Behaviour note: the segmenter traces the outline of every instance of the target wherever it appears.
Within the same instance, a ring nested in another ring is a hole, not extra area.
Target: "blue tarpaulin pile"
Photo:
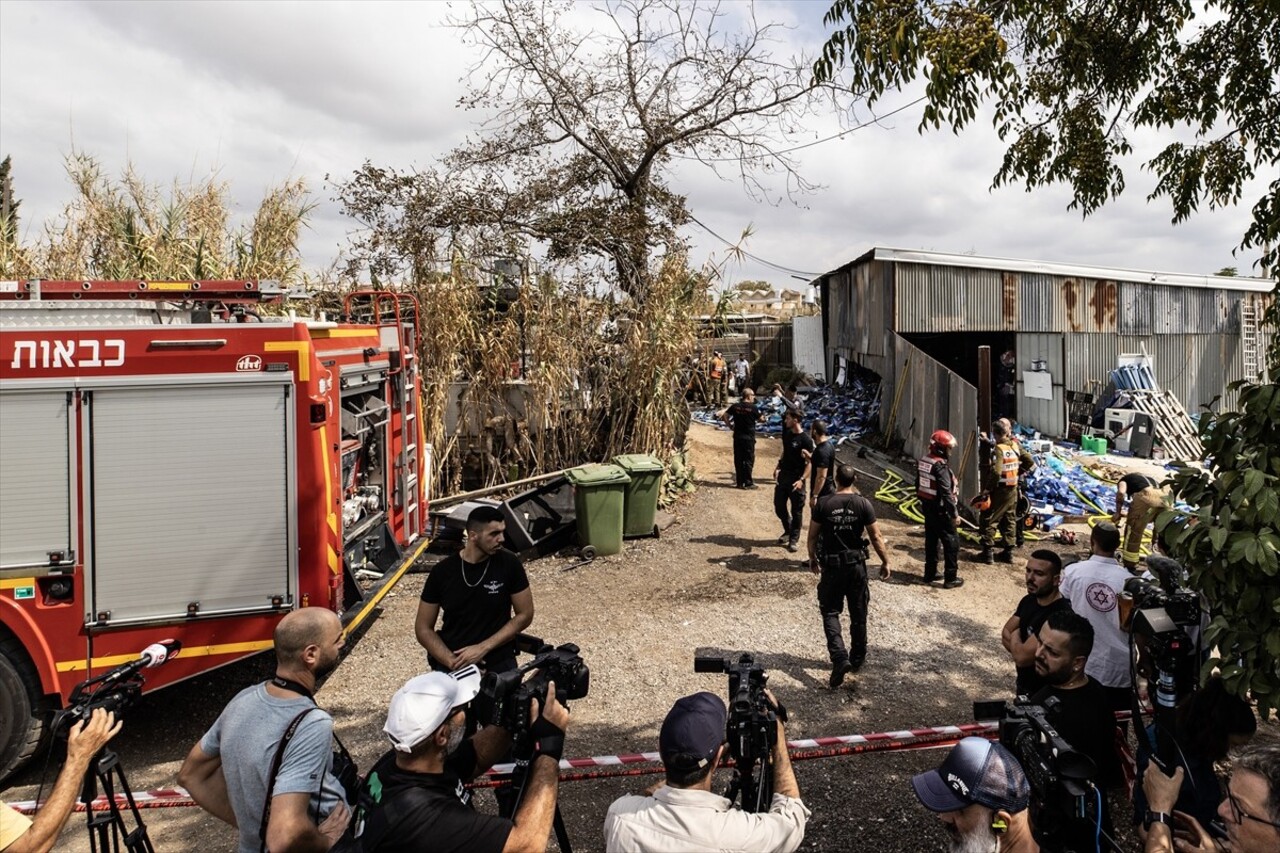
[[[846,387],[822,386],[802,390],[796,395],[804,410],[803,422],[806,430],[814,420],[823,420],[828,425],[828,435],[834,440],[845,438],[860,438],[878,430],[880,402],[879,397],[879,379],[872,374],[852,376]],[[774,435],[782,433],[782,418],[785,408],[780,397],[757,398],[757,403],[766,415],[765,421],[758,426],[758,433]],[[724,427],[712,408],[696,408],[693,415],[694,419],[702,423]]]
[[[1028,498],[1034,507],[1052,506],[1055,512],[1073,515],[1097,515],[1100,509],[1108,513],[1114,511],[1116,490],[1113,485],[1100,481],[1086,473],[1081,465],[1073,461],[1063,459],[1051,453],[1035,455],[1037,466],[1025,479],[1025,486]],[[1086,498],[1096,506],[1086,504]]]

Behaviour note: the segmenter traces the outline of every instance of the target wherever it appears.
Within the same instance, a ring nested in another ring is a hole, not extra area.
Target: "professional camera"
[[[555,648],[538,638],[522,634],[516,640],[518,650],[534,654],[533,659],[516,669],[501,673],[489,672],[484,675],[479,692],[472,704],[475,718],[480,724],[500,726],[512,735],[514,754],[518,757],[527,756],[532,745],[528,737],[531,723],[530,700],[535,699],[541,702],[546,695],[548,683],[554,681],[556,685],[556,699],[562,703],[586,697],[589,690],[590,672],[579,653],[579,647],[569,642]],[[525,676],[531,672],[536,673],[525,681]]]
[[[1061,737],[1047,718],[1060,702],[1056,697],[1050,697],[1042,704],[1033,704],[1023,697],[1011,702],[979,702],[974,705],[975,719],[984,719],[999,714],[999,742],[1016,757],[1028,780],[1031,790],[1029,817],[1035,839],[1045,853],[1082,853],[1095,849],[1092,842],[1086,847],[1072,844],[1072,838],[1087,837],[1092,839],[1097,831],[1100,817],[1100,794],[1094,782],[1096,767],[1090,757],[1076,750]]]
[[[1151,555],[1146,564],[1158,581],[1134,578],[1125,582],[1125,591],[1133,601],[1132,615],[1125,627],[1129,630],[1136,658],[1133,690],[1138,693],[1137,676],[1143,676],[1154,689],[1149,691],[1153,704],[1157,756],[1169,766],[1176,766],[1179,757],[1176,743],[1174,714],[1177,704],[1197,688],[1198,652],[1186,628],[1200,625],[1200,600],[1197,592],[1178,588],[1182,570],[1178,563],[1168,558]]]
[[[767,675],[751,654],[742,653],[736,661],[700,649],[695,652],[694,672],[728,673],[729,679],[729,697],[726,733],[730,754],[735,763],[734,775],[725,796],[732,801],[742,794],[741,808],[748,812],[765,812],[770,808],[773,792],[773,764],[772,751],[777,742],[777,720],[786,721],[786,713],[781,704],[773,705],[765,694]]]
[[[175,640],[166,640],[147,646],[137,659],[121,665],[99,676],[79,683],[73,689],[67,705],[54,716],[52,728],[55,735],[65,737],[77,722],[89,720],[94,710],[99,708],[114,713],[117,718],[138,702],[145,682],[140,670],[157,667],[179,652],[183,644]]]

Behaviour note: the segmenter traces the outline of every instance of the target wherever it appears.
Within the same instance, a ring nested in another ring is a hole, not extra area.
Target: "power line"
[[[820,273],[801,271],[770,262],[743,250],[735,243],[721,236],[691,214],[689,219],[712,236],[721,241],[727,246],[736,248],[735,250],[744,256],[762,265],[778,271],[805,276],[809,278],[817,277]]]
[[[785,149],[759,154],[742,155],[737,157],[703,158],[686,155],[675,155],[680,159],[691,160],[704,163],[727,162],[739,162],[745,160],[763,159],[784,155],[836,140],[893,116],[927,100],[927,96],[922,96],[910,102],[869,120],[830,136]]]

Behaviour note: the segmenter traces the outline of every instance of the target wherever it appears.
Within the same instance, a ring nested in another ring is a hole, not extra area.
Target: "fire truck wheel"
[[[26,654],[16,639],[0,631],[0,782],[4,781],[37,751],[45,734],[47,714],[37,675]]]

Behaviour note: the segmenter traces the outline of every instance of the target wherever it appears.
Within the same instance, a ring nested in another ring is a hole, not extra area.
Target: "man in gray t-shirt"
[[[328,850],[343,833],[350,817],[340,784],[331,772],[333,721],[329,714],[316,707],[312,695],[317,679],[333,669],[345,637],[337,615],[320,608],[305,608],[286,615],[277,626],[274,637],[277,659],[276,678],[247,688],[234,697],[205,736],[192,748],[177,778],[202,808],[239,829],[239,853],[257,853],[262,847],[260,831],[272,761],[289,724],[302,712],[310,710],[300,721],[286,747],[270,793],[271,809],[265,835],[267,849],[283,849],[302,842],[299,849]]]

